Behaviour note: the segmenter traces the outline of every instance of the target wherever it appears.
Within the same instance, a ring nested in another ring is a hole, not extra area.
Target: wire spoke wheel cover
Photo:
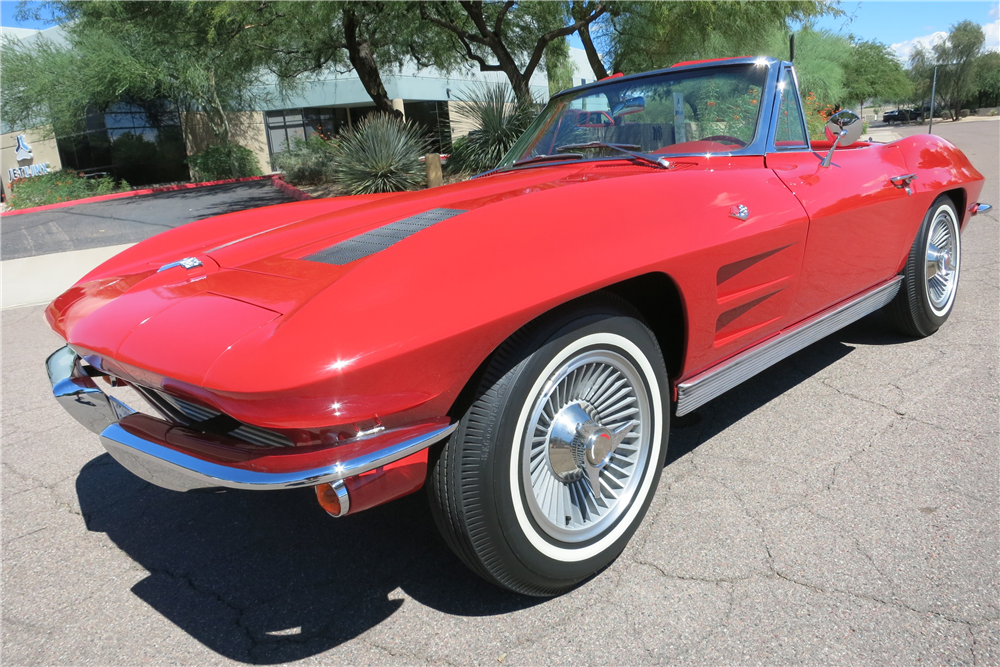
[[[599,292],[557,308],[515,332],[497,350],[483,369],[457,428],[433,462],[428,487],[435,522],[452,550],[479,575],[503,588],[532,596],[564,593],[602,569],[622,552],[650,505],[664,464],[669,426],[669,380],[656,336],[632,306],[613,293]]]
[[[960,220],[954,201],[947,195],[940,195],[927,211],[914,239],[902,273],[905,282],[896,297],[885,307],[890,320],[903,334],[918,337],[926,337],[937,331],[949,317],[954,306],[959,283],[961,256]]]
[[[543,532],[561,542],[579,542],[591,539],[605,531],[620,517],[636,494],[649,455],[651,406],[639,371],[630,360],[616,351],[598,349],[581,353],[562,364],[548,379],[535,400],[521,449],[523,489],[531,516]]]
[[[955,297],[959,275],[960,252],[959,248],[960,238],[957,221],[952,210],[941,206],[932,222],[927,238],[924,272],[927,298],[932,311],[936,316],[941,316],[948,312]]]

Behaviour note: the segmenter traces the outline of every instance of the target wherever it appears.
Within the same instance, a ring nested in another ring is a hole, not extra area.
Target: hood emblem
[[[197,257],[188,257],[177,261],[166,264],[158,269],[157,273],[179,266],[189,270],[204,265]]]
[[[730,206],[729,216],[745,221],[748,217],[749,213],[749,210],[744,204]]]

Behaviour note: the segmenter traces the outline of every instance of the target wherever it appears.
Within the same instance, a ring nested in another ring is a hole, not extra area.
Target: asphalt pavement
[[[621,558],[570,594],[546,601],[502,593],[469,574],[437,537],[422,493],[340,521],[324,515],[310,490],[176,494],[142,483],[107,456],[95,436],[77,424],[52,400],[42,363],[61,341],[45,327],[40,306],[5,310],[2,319],[2,649],[4,665],[261,664],[396,664],[973,665],[1000,664],[1000,447],[998,359],[1000,328],[1000,237],[996,210],[974,218],[963,236],[963,267],[957,304],[949,322],[931,338],[915,341],[898,336],[875,314],[777,365],[680,421],[671,435],[666,469],[649,513]],[[933,128],[965,150],[988,181],[980,201],[1000,204],[1000,123],[957,123]]]
[[[293,201],[292,197],[272,186],[270,179],[219,185],[96,202],[67,207],[0,217],[0,259],[5,260],[87,249],[135,243],[172,228],[203,218],[246,209]]]

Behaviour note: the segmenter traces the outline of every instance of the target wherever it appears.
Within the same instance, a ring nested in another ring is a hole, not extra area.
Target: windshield
[[[619,83],[609,82],[601,86],[559,96],[553,99],[500,163],[499,168],[515,166],[524,161],[541,164],[555,160],[560,156],[567,160],[593,159],[609,157],[630,158],[625,152],[611,148],[609,144],[648,155],[733,152],[745,147],[754,140],[767,68],[747,64],[662,74]]]

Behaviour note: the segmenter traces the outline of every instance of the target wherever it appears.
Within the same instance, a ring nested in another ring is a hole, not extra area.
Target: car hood
[[[391,266],[395,258],[411,259],[420,247],[482,222],[490,209],[543,192],[615,178],[647,174],[657,170],[616,161],[608,163],[552,166],[506,172],[445,187],[379,197],[339,198],[265,208],[192,223],[134,246],[122,256],[97,269],[51,304],[46,314],[54,329],[79,351],[119,364],[119,370],[133,378],[144,372],[203,386],[214,362],[249,334],[268,324],[274,327],[365,264],[377,260],[381,266]],[[198,265],[163,267],[189,257],[196,259]],[[229,231],[217,234],[220,225]],[[349,311],[337,315],[349,319]]]

